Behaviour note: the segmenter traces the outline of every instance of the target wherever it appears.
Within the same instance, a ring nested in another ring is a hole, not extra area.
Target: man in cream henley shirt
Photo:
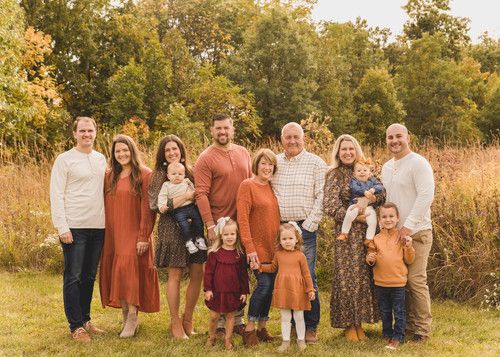
[[[58,232],[63,249],[64,259],[63,295],[65,312],[73,339],[82,342],[90,341],[90,333],[104,332],[90,322],[90,308],[95,278],[104,238],[104,232],[105,222],[103,189],[106,161],[103,155],[93,150],[93,145],[96,134],[96,125],[93,119],[86,117],[79,117],[74,121],[73,134],[76,141],[75,147],[59,155],[56,159],[51,173],[50,190],[51,211],[53,223]]]
[[[397,205],[400,215],[400,233],[402,237],[410,235],[413,239],[413,244],[416,253],[415,260],[408,268],[407,295],[407,331],[414,333],[412,341],[417,342],[424,342],[430,336],[432,318],[431,311],[431,303],[427,281],[427,263],[432,244],[432,233],[431,212],[430,208],[434,197],[434,182],[433,171],[428,161],[423,157],[411,151],[409,147],[409,136],[407,128],[400,124],[391,124],[386,131],[386,144],[393,157],[382,167],[382,181],[386,189],[388,202],[392,202]]]

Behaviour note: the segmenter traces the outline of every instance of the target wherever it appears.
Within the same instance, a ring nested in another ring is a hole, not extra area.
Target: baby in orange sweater
[[[374,237],[373,247],[369,248],[366,260],[368,264],[374,266],[373,271],[375,283],[375,289],[379,303],[380,313],[382,320],[383,336],[388,342],[385,348],[395,349],[403,342],[406,324],[405,317],[405,288],[408,272],[406,264],[411,264],[415,257],[415,251],[412,245],[412,238],[408,236],[401,239],[397,226],[399,219],[398,207],[393,203],[388,202],[379,207],[379,223],[382,231]],[[393,323],[393,313],[394,315],[394,326]]]

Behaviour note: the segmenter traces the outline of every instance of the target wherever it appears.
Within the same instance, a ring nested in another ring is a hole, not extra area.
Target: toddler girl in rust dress
[[[217,322],[221,313],[225,313],[225,348],[229,350],[233,348],[231,339],[234,325],[234,314],[245,306],[246,296],[249,292],[249,283],[246,260],[238,234],[238,230],[237,223],[228,217],[223,217],[219,219],[215,228],[216,239],[209,250],[208,258],[206,263],[204,277],[205,304],[210,310],[210,316],[207,346],[213,346],[215,343]]]
[[[300,350],[306,349],[305,338],[305,333],[304,310],[310,310],[311,306],[310,301],[315,299],[315,293],[311,277],[305,256],[302,250],[303,241],[301,235],[301,230],[295,222],[281,224],[277,241],[277,250],[271,264],[261,264],[259,269],[263,272],[277,272],[273,293],[272,306],[280,309],[281,318],[282,340],[282,344],[278,347],[278,351],[282,352],[288,349],[290,345],[290,339],[292,311],[297,333],[297,343]]]

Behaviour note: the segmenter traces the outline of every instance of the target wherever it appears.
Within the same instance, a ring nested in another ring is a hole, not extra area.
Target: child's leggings
[[[366,240],[373,240],[376,230],[377,226],[377,214],[372,206],[367,206],[365,209],[366,221],[368,227],[366,233]],[[347,211],[342,225],[341,232],[345,234],[348,234],[351,228],[353,222],[358,215],[359,210],[355,205],[351,205]]]
[[[288,309],[280,309],[281,319],[281,325],[282,337],[283,341],[290,341],[291,325],[292,314],[292,310]],[[297,335],[298,340],[305,340],[305,331],[304,310],[293,310],[293,318],[294,318]]]

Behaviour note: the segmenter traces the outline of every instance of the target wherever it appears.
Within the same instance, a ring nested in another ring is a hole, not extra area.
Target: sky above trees
[[[408,20],[408,16],[402,8],[407,2],[406,0],[384,0],[380,1],[368,0],[318,0],[313,10],[312,16],[315,21],[324,20],[343,22],[354,21],[358,16],[367,20],[369,25],[373,27],[387,27],[391,29],[392,35],[391,39],[402,32],[403,24]],[[500,22],[498,16],[500,12],[500,1],[496,0],[451,0],[450,4],[451,8],[451,14],[455,16],[467,17],[471,20],[469,34],[473,43],[479,43],[478,37],[487,30],[491,38],[500,38]]]

